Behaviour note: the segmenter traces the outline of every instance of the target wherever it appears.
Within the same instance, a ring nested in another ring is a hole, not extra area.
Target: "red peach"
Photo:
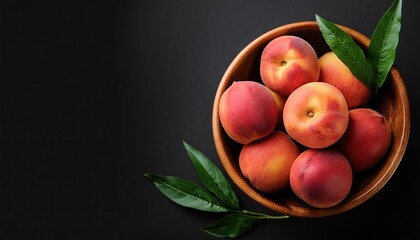
[[[241,150],[239,158],[239,163],[240,169],[243,174],[250,182],[254,187],[262,192],[269,193],[277,192],[286,188],[289,186],[289,179],[290,169],[294,161],[300,153],[299,149],[286,133],[276,130],[266,137],[245,145]]]
[[[330,84],[322,82],[311,82],[300,87],[291,94],[286,101],[283,112],[283,120],[285,128],[290,137],[306,147],[313,148],[323,148],[333,145],[344,133],[348,124],[348,109],[346,101],[343,95],[337,88]]]
[[[338,58],[334,52],[328,52],[319,58],[320,74],[319,81],[329,83],[333,85],[339,89],[343,94],[347,102],[349,109],[351,109],[365,105],[369,100],[372,94],[372,89],[360,81],[354,76],[346,65]]]
[[[290,184],[293,191],[298,197],[311,206],[319,208],[326,208],[334,206],[341,202],[349,193],[352,185],[352,180],[353,178],[351,166],[345,157],[338,151],[330,149],[308,149],[301,153],[296,159],[291,167],[290,178]]]
[[[284,96],[288,96],[297,88],[305,83],[318,81],[320,71],[318,58],[316,53],[312,46],[305,40],[299,37],[287,35],[275,38],[266,45],[262,52],[260,64],[260,75],[263,82],[270,89]]]
[[[357,108],[349,111],[349,122],[348,127],[345,133],[337,143],[337,149],[345,155],[352,167],[353,171],[358,172],[365,170],[371,167],[381,160],[382,157],[386,154],[391,142],[391,129],[389,123],[385,117],[375,110],[367,108]]]
[[[268,135],[275,129],[278,117],[278,112],[276,103],[274,98],[267,87],[260,83],[252,81],[237,81],[232,84],[221,96],[219,104],[219,115],[222,126],[230,138],[239,143],[246,144]]]

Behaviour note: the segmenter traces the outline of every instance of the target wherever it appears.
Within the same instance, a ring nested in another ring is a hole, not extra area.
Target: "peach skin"
[[[260,64],[260,75],[263,82],[270,89],[284,96],[288,96],[297,88],[305,83],[318,81],[320,71],[318,58],[316,53],[312,46],[305,40],[299,37],[287,35],[275,38],[266,45],[262,52]]]
[[[311,206],[319,208],[328,208],[338,204],[340,202],[347,196],[350,191],[352,184],[353,176],[351,167],[347,159],[340,152],[329,149],[308,149],[300,154],[292,165],[290,175],[290,182],[292,190],[298,197]]]
[[[386,154],[391,142],[391,128],[388,120],[375,110],[367,108],[357,108],[349,111],[349,124],[347,129],[342,138],[337,143],[337,149],[347,157],[354,172],[358,172],[366,170],[370,168],[380,161],[382,157]]]
[[[291,94],[286,101],[283,112],[283,120],[285,128],[290,137],[305,146],[311,148],[323,148],[333,145],[343,135],[346,130],[348,123],[348,109],[346,101],[343,95],[337,88],[330,84],[322,82],[311,82],[300,87]]]
[[[319,81],[329,83],[333,85],[339,89],[343,94],[347,102],[349,109],[363,106],[367,104],[371,97],[372,93],[372,89],[360,81],[354,76],[346,65],[338,58],[334,52],[328,52],[319,58],[320,74]]]
[[[220,121],[227,134],[235,141],[242,144],[246,144],[268,135],[275,129],[278,118],[278,108],[275,99],[267,87],[260,83],[252,81],[236,81],[224,92],[220,99],[219,110]]]
[[[277,192],[289,187],[289,179],[290,169],[294,161],[299,156],[300,152],[297,146],[290,138],[287,134],[281,131],[276,130],[268,136],[243,146],[239,158],[239,163],[240,169],[243,174],[251,183],[254,187],[262,192],[269,193]]]

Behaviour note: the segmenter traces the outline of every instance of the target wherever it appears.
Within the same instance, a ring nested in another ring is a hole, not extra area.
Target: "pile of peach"
[[[318,57],[311,45],[302,38],[288,35],[276,38],[266,45],[261,55],[260,68],[260,80],[246,80],[236,81],[222,94],[219,104],[219,113],[221,124],[230,138],[243,145],[239,157],[239,165],[243,174],[255,188],[264,193],[278,192],[290,187],[297,196],[311,206],[321,208],[331,207],[342,201],[351,190],[354,173],[364,171],[372,167],[381,160],[388,150],[391,140],[391,130],[388,120],[377,111],[366,106],[372,96],[372,90],[357,79],[332,51]]]

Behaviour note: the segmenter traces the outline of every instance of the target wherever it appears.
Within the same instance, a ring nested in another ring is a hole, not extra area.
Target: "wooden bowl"
[[[315,208],[308,205],[294,195],[290,188],[274,194],[265,194],[255,189],[239,170],[238,159],[242,145],[235,142],[229,138],[221,125],[218,112],[219,102],[221,95],[234,81],[249,80],[261,82],[259,71],[260,58],[263,48],[274,38],[284,35],[293,35],[301,37],[309,42],[315,49],[319,57],[330,50],[325,42],[315,21],[306,21],[285,25],[272,30],[262,35],[253,41],[240,52],[227,69],[221,80],[216,93],[214,101],[212,119],[213,136],[217,152],[221,162],[228,175],[240,189],[255,201],[269,208],[285,215],[301,217],[318,217],[334,215],[347,211],[365,202],[380,190],[392,176],[402,159],[408,142],[410,127],[410,114],[407,93],[403,80],[397,68],[393,66],[385,83],[379,90],[377,98],[371,102],[369,107],[376,109],[389,120],[392,131],[392,138],[391,145],[386,155],[380,162],[372,168],[364,172],[355,174],[351,191],[345,199],[337,205],[330,208]],[[369,38],[354,30],[344,26],[339,26],[345,31],[352,36],[356,43],[366,50],[370,42]]]

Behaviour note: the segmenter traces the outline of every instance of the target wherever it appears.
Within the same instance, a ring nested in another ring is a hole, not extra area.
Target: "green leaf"
[[[233,213],[235,214],[229,214],[223,217],[217,221],[212,225],[200,229],[211,235],[218,237],[227,237],[234,238],[244,233],[250,229],[255,224],[261,220],[258,217],[244,214],[239,214]]]
[[[317,15],[316,16],[316,20],[323,36],[326,42],[331,49],[344,64],[348,67],[355,77],[367,85],[371,87],[376,86],[376,80],[372,69],[370,65],[367,61],[365,55],[363,51],[354,41],[351,36],[334,24]]]
[[[182,206],[191,208],[203,211],[214,212],[226,212],[230,210],[223,205],[220,201],[204,189],[198,185],[189,181],[177,177],[171,176],[164,176],[147,173],[143,175],[148,179],[153,181],[157,188],[167,197],[174,202]]]
[[[399,35],[401,27],[402,0],[396,0],[381,18],[372,35],[370,44],[368,50],[367,60],[370,64],[377,78],[377,86],[381,87],[385,81],[390,70],[395,60],[396,54],[396,50],[399,40]]]
[[[221,200],[232,209],[239,209],[240,205],[238,199],[231,186],[218,167],[207,157],[204,154],[185,142],[183,142],[185,148],[203,184]]]

